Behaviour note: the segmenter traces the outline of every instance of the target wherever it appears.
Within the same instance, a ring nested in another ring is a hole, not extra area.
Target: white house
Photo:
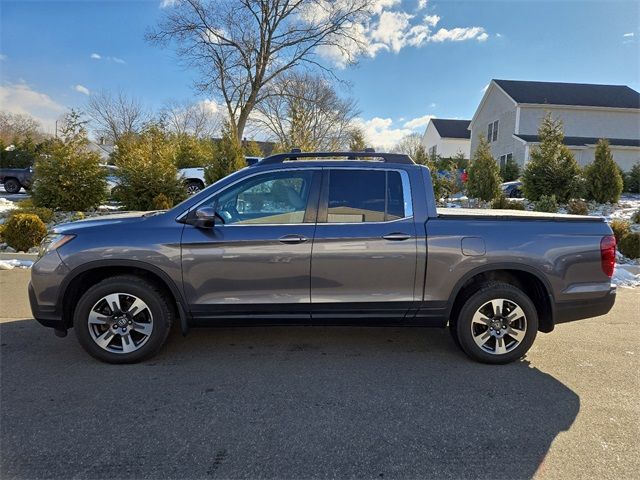
[[[537,132],[541,121],[549,111],[554,118],[563,120],[565,138],[564,142],[573,152],[579,164],[586,165],[593,161],[596,144],[600,138],[608,138],[614,158],[623,170],[628,171],[635,163],[640,162],[640,93],[626,86],[503,80],[494,80],[490,83],[470,123],[471,141],[471,152],[475,151],[482,136],[488,141],[493,155],[502,165],[511,157],[522,166],[529,160],[531,147],[539,142]]]
[[[450,158],[460,153],[464,154],[465,158],[470,158],[470,148],[471,144],[470,139],[469,120],[445,119],[434,119],[430,119],[422,139],[422,143],[430,155],[438,155],[444,158]]]

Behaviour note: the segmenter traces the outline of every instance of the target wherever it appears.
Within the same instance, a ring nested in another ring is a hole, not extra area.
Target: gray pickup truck
[[[0,168],[0,184],[3,184],[6,192],[12,194],[18,194],[21,188],[28,190],[31,186],[33,182],[33,169],[29,167],[24,169],[14,168]]]
[[[33,266],[29,294],[34,318],[63,337],[72,326],[80,343],[93,356],[111,363],[131,363],[151,357],[162,348],[173,322],[179,322],[184,335],[191,326],[261,324],[354,324],[448,327],[455,341],[470,358],[487,363],[507,363],[522,357],[532,345],[538,331],[551,332],[556,324],[607,313],[614,304],[616,288],[611,282],[615,259],[615,240],[603,218],[510,211],[436,209],[429,170],[404,155],[368,152],[308,153],[294,152],[270,156],[217,182],[168,211],[118,215],[60,225],[42,242],[40,258]]]

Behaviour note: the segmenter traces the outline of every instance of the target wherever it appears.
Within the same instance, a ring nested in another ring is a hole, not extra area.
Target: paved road
[[[23,189],[21,189],[19,193],[15,194],[10,194],[5,191],[4,186],[5,185],[0,185],[0,198],[5,198],[8,200],[14,201],[15,202],[23,200],[29,198],[29,194]]]
[[[112,366],[99,363],[83,353],[72,335],[60,340],[29,317],[24,290],[27,272],[0,272],[1,313],[6,317],[1,324],[1,478],[12,478],[504,478],[571,478],[632,479],[640,473],[640,291],[622,291],[614,311],[605,317],[559,326],[553,334],[541,334],[526,360],[501,368],[472,363],[456,350],[446,331],[398,328],[222,328],[193,331],[186,339],[175,333],[159,357],[137,366]]]

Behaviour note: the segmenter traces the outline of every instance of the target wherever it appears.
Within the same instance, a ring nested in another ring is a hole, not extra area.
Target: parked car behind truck
[[[163,345],[172,323],[178,322],[185,333],[192,327],[220,324],[331,324],[360,323],[448,327],[455,341],[470,358],[487,363],[507,363],[522,357],[532,345],[538,331],[551,332],[558,323],[605,314],[614,304],[616,288],[611,282],[615,259],[615,239],[603,218],[513,211],[437,210],[429,170],[404,155],[369,152],[305,153],[295,152],[270,156],[219,181],[166,212],[120,215],[59,225],[43,243],[39,260],[33,266],[29,294],[34,318],[63,336],[72,326],[82,346],[94,357],[113,363],[136,362],[153,356]]]

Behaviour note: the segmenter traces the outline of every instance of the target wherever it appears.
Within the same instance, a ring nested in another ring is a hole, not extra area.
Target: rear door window
[[[329,171],[326,223],[362,223],[391,221],[407,217],[404,188],[400,172],[380,170],[363,170],[333,169]]]

